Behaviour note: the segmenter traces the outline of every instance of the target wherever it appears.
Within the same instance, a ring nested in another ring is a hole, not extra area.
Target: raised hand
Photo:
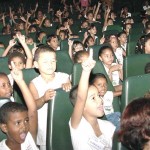
[[[16,41],[13,39],[9,41],[9,46],[12,47],[16,44]]]
[[[89,58],[82,63],[82,67],[84,71],[91,71],[94,67],[96,63],[96,62],[97,61],[93,60],[93,49],[90,49],[89,52]]]
[[[17,67],[15,65],[13,61],[11,61],[11,69],[12,67],[11,74],[12,76],[15,81],[18,82],[24,79],[23,78],[22,70],[17,69]]]

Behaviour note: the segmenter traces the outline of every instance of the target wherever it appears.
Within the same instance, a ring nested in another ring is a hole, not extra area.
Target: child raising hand
[[[22,71],[17,69],[14,64],[13,61],[11,64],[13,69],[12,69],[11,73],[14,79],[18,85],[23,95],[27,108],[23,105],[15,102],[9,102],[3,105],[0,110],[0,127],[3,132],[6,133],[7,137],[8,138],[0,142],[0,149],[7,150],[9,149],[14,150],[32,149],[36,150],[38,149],[36,146],[34,141],[35,141],[37,133],[37,110],[36,106],[35,101],[28,88],[24,80],[23,79]]]
[[[115,128],[110,122],[104,120],[98,119],[98,117],[102,117],[104,114],[102,100],[99,96],[99,94],[97,88],[93,85],[89,85],[89,78],[91,71],[95,65],[95,62],[92,57],[92,51],[90,51],[90,55],[88,59],[83,63],[82,64],[82,68],[83,68],[81,76],[79,83],[79,85],[71,89],[70,96],[71,101],[74,106],[74,109],[70,120],[69,123],[73,148],[77,150],[86,149],[86,150],[95,149],[99,150],[100,149],[106,149],[111,150],[112,146],[112,139]]]

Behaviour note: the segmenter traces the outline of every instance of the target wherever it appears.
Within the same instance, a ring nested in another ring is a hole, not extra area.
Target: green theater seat
[[[61,89],[58,89],[55,97],[52,101],[49,101],[48,105],[48,109],[47,128],[47,137],[46,144],[47,150],[73,150],[71,140],[69,126],[69,120],[71,116],[73,109],[73,107],[69,99],[69,92],[66,92]]]
[[[137,55],[127,56],[128,57],[124,58],[123,67],[123,76],[125,80],[127,77],[139,75],[145,74],[144,68],[145,70],[145,66],[149,61],[150,63],[150,55],[148,54],[141,54]]]
[[[121,99],[121,111],[125,110],[124,109],[127,105],[129,103],[134,99],[136,98],[143,97],[147,91],[148,92],[150,89],[150,74],[143,74],[145,75],[134,76],[126,78],[123,83],[123,91]]]

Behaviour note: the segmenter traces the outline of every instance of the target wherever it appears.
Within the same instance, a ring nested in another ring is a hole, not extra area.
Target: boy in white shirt
[[[18,85],[21,90],[24,97],[25,102],[27,106],[27,109],[24,105],[14,102],[9,102],[3,105],[2,106],[0,110],[0,127],[3,132],[6,133],[7,137],[7,138],[0,142],[0,149],[3,150],[25,150],[29,149],[32,150],[36,150],[38,149],[35,144],[34,140],[36,139],[37,131],[37,110],[35,102],[24,80],[23,79],[22,72],[16,68],[15,67],[14,63],[12,63],[12,69],[11,73],[14,79]]]

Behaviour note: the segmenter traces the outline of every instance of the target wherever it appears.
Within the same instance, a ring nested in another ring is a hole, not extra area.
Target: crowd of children
[[[47,102],[54,99],[57,89],[61,88],[65,91],[70,93],[70,100],[74,107],[73,113],[70,117],[69,124],[73,148],[76,150],[101,150],[105,149],[112,150],[112,143],[113,135],[119,131],[119,135],[122,143],[129,142],[124,140],[123,132],[127,132],[124,128],[124,121],[120,126],[121,112],[114,110],[113,101],[115,97],[120,97],[122,93],[123,73],[123,62],[128,53],[128,46],[132,40],[131,35],[136,24],[132,15],[127,6],[123,6],[119,13],[113,10],[113,0],[100,0],[94,6],[91,0],[74,0],[69,6],[67,0],[61,0],[62,7],[59,9],[52,8],[50,1],[46,4],[47,8],[42,10],[37,1],[33,8],[25,8],[23,3],[20,4],[19,8],[15,9],[13,5],[9,5],[5,12],[0,12],[0,27],[1,31],[0,36],[0,57],[8,58],[8,64],[5,65],[10,69],[10,74],[0,71],[0,98],[9,98],[11,102],[4,104],[0,109],[0,128],[7,135],[7,139],[0,142],[0,149],[7,150],[22,150],[26,148],[35,150],[39,148],[41,150],[46,150],[47,113],[48,106]],[[134,54],[150,54],[150,22],[147,14],[149,8],[148,1],[145,1],[143,8],[145,12],[141,17],[138,23],[142,27],[142,31],[136,40]],[[73,64],[77,63],[81,63],[82,69],[80,80],[78,85],[72,86],[71,74],[67,74],[62,72],[56,71],[57,60],[56,55],[57,51],[63,51],[67,53]],[[22,75],[22,69],[36,68],[39,72],[39,76],[33,79],[27,87]],[[27,108],[24,106],[15,102],[15,97],[13,97],[13,92],[14,82],[16,82],[22,92]],[[101,62],[105,70],[106,74],[100,72],[92,75],[92,71],[97,61]],[[95,60],[93,58],[93,53],[95,53],[95,45],[100,47]],[[109,91],[107,86],[109,80],[115,91]],[[145,67],[145,73],[149,73],[149,62]],[[64,50],[62,48],[64,43],[68,43]],[[99,118],[105,115],[107,121]],[[123,121],[126,114],[123,114]],[[4,35],[8,39],[3,39]],[[146,135],[146,140],[149,135]],[[116,27],[115,29],[111,28]]]

